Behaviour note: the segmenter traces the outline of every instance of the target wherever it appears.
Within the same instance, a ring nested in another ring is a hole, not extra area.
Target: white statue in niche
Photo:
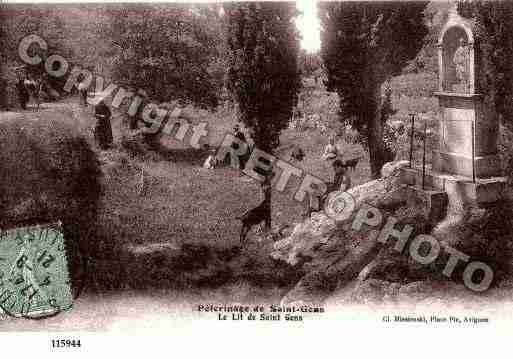
[[[457,81],[453,89],[467,91],[469,86],[469,73],[468,75],[469,54],[468,49],[463,38],[459,38],[459,47],[455,50],[453,58],[453,64],[455,65],[456,77]]]

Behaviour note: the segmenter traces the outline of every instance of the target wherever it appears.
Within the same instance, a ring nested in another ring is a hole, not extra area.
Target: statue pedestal
[[[495,116],[487,116],[482,103],[482,96],[478,94],[473,94],[441,92],[434,93],[439,99],[442,110],[442,118],[440,122],[440,134],[439,149],[433,152],[433,170],[437,172],[463,176],[470,178],[486,178],[500,176],[501,172],[500,159],[497,149],[498,123]]]
[[[498,201],[502,198],[507,181],[507,177],[492,177],[484,179],[477,179],[474,183],[471,178],[463,176],[455,175],[428,170],[424,179],[425,189],[421,189],[422,182],[422,172],[417,169],[407,168],[401,168],[401,182],[406,185],[415,187],[419,191],[423,191],[427,193],[436,193],[433,191],[441,191],[447,194],[448,202],[451,207],[464,209],[469,206],[485,206]]]
[[[495,202],[501,198],[508,178],[501,177],[501,164],[497,149],[498,123],[495,116],[486,113],[482,96],[478,94],[443,92],[434,93],[439,99],[442,110],[442,118],[440,122],[440,132],[439,148],[433,152],[432,169],[427,170],[424,180],[422,180],[422,170],[407,168],[402,169],[402,182],[410,186],[420,187],[423,182],[425,186],[424,192],[441,191],[447,194],[448,202],[451,207],[465,208],[467,206],[479,206]]]

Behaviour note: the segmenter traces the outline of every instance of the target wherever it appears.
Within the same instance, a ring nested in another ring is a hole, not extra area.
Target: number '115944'
[[[51,340],[52,346],[52,348],[62,348],[77,347],[81,347],[81,344],[80,339],[53,339]]]

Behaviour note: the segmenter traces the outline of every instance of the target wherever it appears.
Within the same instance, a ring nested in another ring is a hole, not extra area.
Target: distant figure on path
[[[107,105],[106,105],[102,99],[95,107],[95,115],[96,121],[94,129],[94,137],[97,144],[102,150],[108,149],[111,145],[113,141],[112,129],[110,120],[111,112]]]
[[[26,89],[29,94],[29,98],[32,98],[36,108],[38,110],[40,105],[39,98],[39,94],[41,85],[39,83],[32,79],[27,75],[25,80],[24,81],[24,85]]]
[[[26,87],[25,88],[24,80],[20,77],[17,82],[16,85],[16,89],[18,100],[22,109],[25,110],[27,105],[27,103],[29,100],[29,93]]]

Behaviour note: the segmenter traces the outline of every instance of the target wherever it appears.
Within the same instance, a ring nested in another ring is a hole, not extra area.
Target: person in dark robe
[[[26,108],[27,103],[29,100],[29,93],[26,87],[25,86],[23,78],[19,78],[17,83],[16,84],[16,89],[18,100],[22,109],[25,110]]]
[[[95,115],[96,121],[94,129],[94,137],[97,144],[102,150],[108,149],[111,145],[113,141],[112,129],[110,120],[111,116],[111,112],[108,106],[107,106],[102,99],[95,107]]]
[[[340,160],[336,159],[333,164],[334,174],[334,180],[329,189],[329,192],[335,191],[339,191],[343,192],[348,190],[351,186],[351,179],[348,173],[346,164]]]

